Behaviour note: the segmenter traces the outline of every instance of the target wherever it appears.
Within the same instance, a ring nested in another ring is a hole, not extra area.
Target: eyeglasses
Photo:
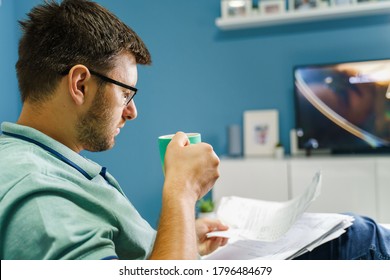
[[[112,83],[119,86],[127,89],[131,91],[130,92],[129,94],[124,96],[124,101],[123,105],[126,106],[129,104],[136,94],[138,90],[137,88],[125,84],[110,78],[92,70],[89,70],[91,74],[96,76],[102,80],[107,82]]]
[[[125,84],[110,78],[99,73],[89,69],[89,71],[92,75],[96,76],[102,80],[106,82],[112,83],[119,86],[127,89],[131,91],[130,92],[127,96],[127,93],[124,97],[124,101],[123,106],[126,106],[126,108],[136,94],[138,90],[137,88]],[[62,75],[67,75],[69,72],[69,70],[62,72]]]

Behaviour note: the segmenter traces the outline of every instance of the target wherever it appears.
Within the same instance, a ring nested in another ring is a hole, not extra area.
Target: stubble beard
[[[112,148],[114,144],[112,129],[112,112],[107,105],[107,101],[104,97],[103,87],[100,87],[97,92],[94,100],[91,107],[79,120],[76,125],[77,137],[78,141],[84,149],[93,152],[98,152],[107,150]]]

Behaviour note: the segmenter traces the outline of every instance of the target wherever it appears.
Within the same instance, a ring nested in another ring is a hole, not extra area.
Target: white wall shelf
[[[390,14],[390,1],[382,1],[378,2],[365,2],[352,5],[329,7],[320,8],[311,10],[301,11],[288,11],[275,15],[268,15],[254,14],[249,16],[222,18],[216,18],[216,26],[222,30],[230,30],[250,28],[255,28],[282,25],[296,23],[312,22],[316,21],[338,19],[358,17],[362,16],[381,15]]]

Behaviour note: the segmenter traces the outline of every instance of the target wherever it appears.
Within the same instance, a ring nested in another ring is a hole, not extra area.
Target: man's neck
[[[25,102],[22,109],[21,113],[17,122],[18,124],[30,127],[35,129],[45,134],[68,147],[74,151],[78,153],[82,150],[78,145],[75,136],[74,138],[75,133],[74,128],[71,124],[71,120],[66,116],[65,116],[59,111],[55,113],[52,108],[54,107],[47,104],[41,105],[37,105]]]

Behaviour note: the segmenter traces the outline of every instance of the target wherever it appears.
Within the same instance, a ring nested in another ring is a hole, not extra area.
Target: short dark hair
[[[46,0],[44,4],[36,6],[27,14],[28,18],[24,21],[19,21],[23,32],[19,45],[19,58],[16,67],[22,101],[40,102],[48,99],[62,77],[60,74],[77,64],[83,64],[97,71],[106,72],[112,69],[116,57],[123,52],[128,52],[134,55],[138,64],[151,64],[151,57],[149,51],[139,36],[129,27],[109,11],[95,2],[84,0],[63,0],[60,4],[53,0]]]

